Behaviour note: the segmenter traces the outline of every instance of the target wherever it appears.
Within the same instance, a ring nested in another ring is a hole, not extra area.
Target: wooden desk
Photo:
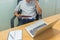
[[[34,38],[31,37],[24,28],[36,22],[37,21],[30,23],[26,24],[21,26],[10,29],[3,31],[0,32],[0,40],[7,40],[8,34],[10,31],[15,30],[23,30],[23,40],[60,40],[60,20],[58,21],[53,25],[52,29],[49,29],[45,31],[38,36]],[[60,14],[59,14],[49,17],[42,19],[45,21],[49,24],[50,23],[58,19],[60,19]]]

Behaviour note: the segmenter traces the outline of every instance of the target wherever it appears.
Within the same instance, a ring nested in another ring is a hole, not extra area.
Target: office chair
[[[11,28],[14,28],[14,21],[16,17],[15,14],[11,19]],[[36,12],[36,20],[42,19],[42,15],[38,15],[37,10]],[[18,14],[22,12],[22,10],[20,10],[19,9]],[[19,24],[20,20],[18,17],[18,24]],[[18,4],[19,2],[20,1],[22,0],[18,0]],[[18,25],[16,25],[18,26],[20,25]]]

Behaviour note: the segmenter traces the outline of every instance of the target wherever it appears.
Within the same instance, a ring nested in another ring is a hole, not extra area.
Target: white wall
[[[56,14],[59,13],[60,13],[60,0],[56,0],[57,4],[56,5]]]
[[[60,0],[39,0],[39,2],[43,12],[42,13],[43,17],[42,15],[43,18],[53,15],[57,13],[60,13]]]
[[[17,0],[0,0],[0,30],[4,30],[10,28],[10,21],[13,16],[13,12],[17,4]]]

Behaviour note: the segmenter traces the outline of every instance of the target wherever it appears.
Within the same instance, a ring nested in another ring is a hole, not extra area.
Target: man
[[[22,0],[22,2],[21,0],[15,9],[14,14],[14,15],[19,18],[21,19],[18,25],[20,25],[30,22],[34,21],[36,18],[36,9],[39,15],[43,12],[42,11],[39,5],[37,0]],[[22,11],[19,15],[18,13],[19,10],[23,10]]]

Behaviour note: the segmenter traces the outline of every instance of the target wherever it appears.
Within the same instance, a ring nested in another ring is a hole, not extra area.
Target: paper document
[[[16,31],[11,31],[8,36],[8,40],[22,40],[22,30],[14,30]]]

